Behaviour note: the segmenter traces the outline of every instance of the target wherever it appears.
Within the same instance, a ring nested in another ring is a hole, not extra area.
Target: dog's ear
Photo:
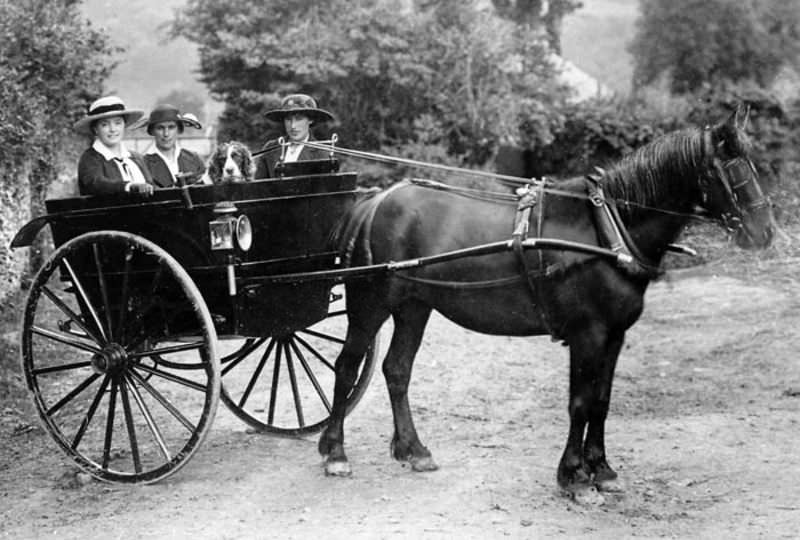
[[[214,185],[220,183],[222,176],[222,161],[219,157],[222,155],[223,145],[219,144],[209,158],[207,165],[207,175]]]
[[[245,181],[249,182],[253,180],[255,175],[255,171],[256,165],[251,153],[248,147],[243,144],[241,144],[242,150],[243,160],[242,173],[245,177]]]

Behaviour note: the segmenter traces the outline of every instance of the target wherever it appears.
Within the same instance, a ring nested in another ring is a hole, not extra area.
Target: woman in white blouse
[[[89,106],[87,116],[75,123],[74,128],[78,133],[95,137],[92,146],[81,155],[78,165],[78,182],[81,195],[131,193],[143,196],[151,196],[154,190],[153,180],[142,156],[127,149],[123,142],[126,126],[142,117],[143,111],[135,109],[127,109],[123,101],[115,96],[106,96],[95,101]]]

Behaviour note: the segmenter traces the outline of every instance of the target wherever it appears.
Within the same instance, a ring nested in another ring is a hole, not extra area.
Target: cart
[[[331,230],[356,201],[356,175],[317,163],[310,174],[236,184],[184,186],[156,191],[148,201],[102,196],[47,200],[47,214],[24,225],[11,247],[30,246],[39,231],[49,224],[55,249],[33,279],[22,317],[21,354],[25,380],[47,432],[80,468],[97,478],[118,483],[152,483],[168,477],[185,465],[199,448],[211,426],[220,400],[238,417],[257,431],[296,436],[321,431],[330,416],[335,361],[347,331],[344,290],[335,277],[340,261],[328,243]],[[348,398],[348,411],[358,403],[372,375],[376,352],[374,343],[364,358],[355,388]],[[272,275],[317,275],[321,272],[333,277],[270,281]]]

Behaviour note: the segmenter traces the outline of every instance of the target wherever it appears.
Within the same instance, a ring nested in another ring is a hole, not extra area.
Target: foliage
[[[629,48],[634,58],[634,86],[639,87],[655,83],[665,77],[671,92],[679,94],[697,91],[705,85],[716,85],[726,81],[736,82],[751,81],[765,88],[786,63],[800,61],[800,0],[686,0],[679,2],[666,2],[659,0],[640,0],[641,16],[637,23],[637,33]]]
[[[582,1],[574,0],[492,0],[492,3],[500,16],[505,17],[519,24],[531,26],[543,26],[546,30],[549,47],[557,54],[561,54],[561,44],[560,40],[561,26],[564,17],[584,6]]]
[[[192,91],[183,89],[173,89],[168,93],[158,98],[155,105],[168,104],[175,106],[183,113],[191,113],[195,115],[201,123],[205,122],[204,109],[205,111],[205,101],[203,97]]]
[[[314,94],[321,106],[336,113],[340,123],[333,127],[348,146],[365,150],[390,149],[405,155],[420,145],[439,147],[433,153],[456,164],[484,164],[502,139],[519,139],[519,117],[548,116],[566,93],[553,82],[553,70],[546,59],[546,48],[540,29],[523,28],[480,7],[481,2],[422,2],[399,7],[393,2],[374,0],[333,0],[329,2],[274,0],[260,4],[214,0],[190,0],[174,22],[173,32],[199,44],[202,76],[216,98],[227,102],[219,137],[238,138],[258,145],[273,136],[275,128],[263,118],[263,113],[279,104],[279,96],[293,91]],[[537,137],[548,139],[550,121],[531,122]]]
[[[0,0],[0,179],[3,198],[12,193],[9,199],[18,203],[29,200],[30,208],[14,209],[16,215],[40,214],[48,185],[58,174],[61,162],[68,153],[74,157],[76,143],[72,131],[72,123],[85,113],[85,105],[101,93],[103,82],[112,67],[109,58],[112,51],[105,37],[79,16],[78,2],[71,0]]]

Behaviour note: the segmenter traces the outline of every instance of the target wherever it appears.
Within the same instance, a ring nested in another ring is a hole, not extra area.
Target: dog
[[[218,145],[208,160],[207,169],[207,176],[209,181],[214,184],[242,182],[249,182],[254,179],[255,171],[255,162],[249,149],[243,143],[236,141],[230,141]]]

